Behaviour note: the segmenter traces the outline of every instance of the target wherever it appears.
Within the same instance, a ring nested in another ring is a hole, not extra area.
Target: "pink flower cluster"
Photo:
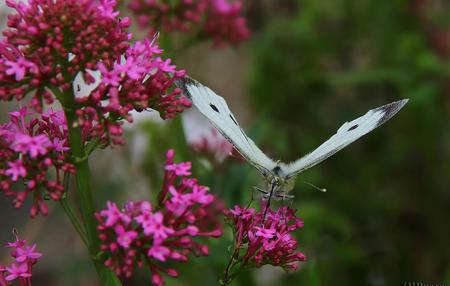
[[[208,1],[202,0],[179,0],[170,2],[162,0],[131,0],[129,6],[130,9],[136,14],[138,25],[142,27],[152,27],[151,33],[155,32],[160,28],[167,32],[170,32],[176,30],[184,32],[190,32],[193,27],[201,22],[203,13],[205,12],[208,6]]]
[[[298,266],[297,262],[307,260],[304,254],[296,250],[298,243],[291,233],[303,226],[303,221],[294,215],[296,211],[286,206],[280,208],[275,212],[269,209],[265,218],[263,212],[257,212],[252,208],[242,208],[236,206],[225,212],[227,219],[232,226],[235,234],[235,245],[232,260],[237,262],[241,268],[259,267],[266,264],[282,267],[286,271],[296,270]],[[234,265],[230,265],[226,272],[231,272]]]
[[[209,135],[201,137],[191,143],[193,150],[198,153],[204,154],[209,157],[213,157],[214,161],[221,163],[232,153],[234,149],[232,145],[221,135],[220,135],[216,129],[211,129]]]
[[[131,277],[135,267],[142,267],[146,265],[152,272],[152,285],[164,285],[163,273],[173,277],[178,275],[177,271],[169,266],[170,261],[186,262],[190,253],[197,255],[208,255],[208,247],[195,241],[194,237],[219,237],[222,233],[222,226],[215,221],[209,220],[211,211],[217,208],[214,195],[209,194],[205,186],[198,185],[197,180],[189,177],[191,162],[173,163],[174,151],[170,150],[167,154],[163,187],[159,197],[159,206],[152,206],[148,201],[128,202],[123,209],[119,209],[115,203],[107,202],[107,209],[101,211],[96,215],[100,225],[98,226],[99,236],[102,242],[101,248],[106,258],[105,265],[112,269],[119,276]]]
[[[227,0],[210,0],[210,3],[204,26],[204,33],[212,37],[215,46],[226,46],[227,44],[236,45],[246,40],[250,36],[250,32],[246,25],[246,19],[241,16],[242,10],[242,4],[239,0],[231,3]]]
[[[43,199],[47,197],[59,201],[64,191],[62,179],[64,172],[76,172],[74,166],[68,162],[70,155],[67,139],[67,130],[65,118],[62,111],[55,112],[51,109],[46,113],[41,114],[39,118],[34,118],[27,122],[25,117],[32,114],[27,112],[27,108],[23,107],[17,112],[10,112],[10,122],[0,125],[0,189],[5,195],[14,197],[13,203],[17,209],[22,205],[28,195],[32,195],[33,203],[30,214],[33,218],[39,213],[46,215],[49,211]],[[54,179],[49,178],[51,174],[55,174]]]
[[[123,132],[119,119],[124,118],[131,122],[133,117],[129,113],[134,110],[139,112],[149,108],[159,111],[160,115],[163,119],[173,118],[186,108],[191,106],[191,102],[181,94],[179,88],[172,89],[175,80],[185,76],[184,70],[177,71],[170,59],[164,60],[159,56],[163,51],[155,44],[147,40],[143,42],[137,42],[128,48],[122,57],[116,61],[110,63],[104,62],[99,62],[96,67],[100,74],[100,80],[97,86],[85,95],[83,91],[91,87],[83,81],[73,83],[76,89],[81,92],[76,102],[85,108],[77,110],[80,127],[91,132],[91,136],[107,142],[110,138],[116,144],[122,144],[120,136]]]
[[[124,31],[130,24],[130,19],[118,17],[119,12],[115,11],[116,0],[91,1],[87,0],[50,1],[46,0],[36,0],[25,3],[21,2],[7,1],[8,5],[16,10],[17,14],[9,16],[8,29],[3,32],[6,38],[0,45],[0,100],[22,99],[31,92],[34,94],[30,104],[40,113],[42,102],[51,103],[56,97],[65,108],[70,101],[70,109],[75,109],[78,120],[77,124],[83,129],[83,134],[86,140],[99,139],[102,145],[123,143],[122,134],[123,119],[132,121],[131,110],[141,111],[150,107],[158,111],[163,119],[171,118],[192,104],[183,97],[178,89],[172,88],[174,80],[185,75],[185,71],[177,71],[171,60],[163,60],[159,55],[163,52],[153,42],[147,41],[130,46],[131,35]]]
[[[0,265],[0,286],[6,286],[11,284],[14,280],[19,280],[20,285],[27,286],[31,286],[32,269],[35,264],[42,254],[36,251],[36,244],[29,246],[27,245],[25,240],[19,240],[16,234],[16,241],[7,244],[7,247],[12,249],[10,255],[14,258],[14,262],[7,266]]]
[[[150,1],[146,0],[131,0],[129,7],[137,17],[138,24],[144,28],[151,27],[151,33],[158,29],[165,31],[170,31],[177,30],[186,33],[190,32],[197,33],[200,38],[209,37],[213,39],[216,46],[236,45],[245,40],[250,36],[250,32],[246,24],[246,20],[242,15],[242,4],[240,0],[208,0],[180,0],[174,1],[154,0]]]
[[[99,61],[110,64],[126,51],[130,35],[123,30],[130,25],[130,20],[126,18],[120,19],[113,9],[116,4],[114,0],[91,1],[87,0],[58,0],[52,1],[44,0],[23,1],[6,0],[7,5],[16,10],[17,14],[9,14],[7,24],[9,28],[3,31],[5,39],[0,45],[0,100],[21,99],[33,91],[32,106],[40,112],[42,100],[50,104],[54,100],[54,96],[45,87],[55,86],[65,91],[71,90],[74,77],[80,72],[86,73],[86,69],[95,69]]]

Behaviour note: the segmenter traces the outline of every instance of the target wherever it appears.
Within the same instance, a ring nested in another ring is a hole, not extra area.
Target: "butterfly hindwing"
[[[191,78],[187,77],[176,81],[176,85],[183,91],[184,95],[188,97],[197,108],[234,147],[240,154],[244,157],[264,175],[265,175],[276,166],[276,163],[264,154],[248,136],[247,136],[239,125],[235,117],[230,110],[225,100],[210,89]]]
[[[364,115],[350,122],[346,122],[338,129],[337,133],[330,138],[312,152],[299,159],[296,161],[284,166],[284,170],[288,177],[292,177],[305,170],[312,167],[326,159],[369,132],[373,130],[387,121],[395,115],[408,101],[408,99],[404,99],[370,110]]]

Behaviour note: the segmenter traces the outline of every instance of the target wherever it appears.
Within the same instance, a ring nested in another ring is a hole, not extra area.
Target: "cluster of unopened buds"
[[[67,140],[67,128],[64,112],[51,110],[29,120],[26,117],[34,114],[28,112],[26,107],[22,107],[19,111],[9,113],[11,121],[0,126],[0,189],[6,195],[14,198],[13,202],[16,208],[21,207],[28,195],[32,196],[33,204],[30,213],[32,217],[40,213],[46,216],[48,209],[44,201],[46,199],[59,200],[64,192],[63,178],[65,173],[74,173],[75,169],[70,160],[70,151]]]
[[[148,266],[152,274],[151,280],[153,285],[161,285],[165,283],[161,272],[176,278],[178,272],[170,266],[170,261],[187,262],[189,254],[193,253],[198,256],[208,255],[208,247],[194,240],[197,237],[219,237],[222,233],[222,226],[216,215],[218,214],[216,199],[213,195],[208,193],[208,188],[198,184],[196,179],[190,177],[191,162],[173,163],[174,151],[170,150],[167,154],[167,160],[163,185],[157,206],[145,201],[129,202],[120,210],[115,203],[108,202],[107,209],[100,211],[97,215],[99,236],[102,242],[102,250],[105,257],[105,265],[112,269],[119,276],[130,277],[133,273],[135,267]]]
[[[226,282],[243,269],[258,267],[267,264],[281,267],[286,271],[292,271],[298,269],[298,262],[306,260],[305,254],[297,250],[298,242],[292,234],[296,229],[303,227],[303,221],[295,215],[295,210],[288,207],[284,206],[275,211],[269,210],[262,212],[258,212],[251,208],[243,208],[236,206],[225,212],[228,222],[233,229],[234,235],[234,247],[230,261],[226,269],[224,280]]]
[[[17,280],[21,286],[31,286],[32,269],[35,264],[42,254],[36,251],[36,243],[31,246],[27,245],[26,240],[20,240],[15,231],[16,240],[7,244],[7,247],[11,249],[10,254],[14,261],[6,266],[0,264],[0,286],[5,286],[12,285],[11,283]]]
[[[187,33],[194,33],[200,38],[212,38],[216,46],[236,45],[244,41],[250,36],[250,32],[247,27],[246,20],[242,15],[242,4],[240,0],[183,0],[171,1],[157,0],[153,1],[139,0],[131,0],[129,7],[137,17],[137,21],[140,26],[144,28],[150,28],[151,34],[157,29],[167,32],[175,30]]]

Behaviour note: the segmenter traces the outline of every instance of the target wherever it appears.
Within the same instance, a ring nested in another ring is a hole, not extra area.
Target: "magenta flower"
[[[24,166],[23,167],[22,162],[19,158],[18,160],[10,162],[7,162],[7,164],[10,168],[5,171],[5,174],[9,176],[11,176],[12,181],[16,182],[19,178],[20,177],[24,178],[26,175],[26,170]]]
[[[98,1],[82,0],[55,1],[37,0],[25,3],[8,1],[8,5],[18,13],[9,16],[8,29],[3,32],[5,39],[0,42],[0,100],[21,100],[27,96],[32,96],[30,103],[36,111],[42,112],[42,103],[52,103],[56,98],[61,99],[59,92],[67,94],[73,93],[76,103],[75,112],[78,118],[75,124],[81,128],[85,141],[100,140],[99,144],[103,146],[110,144],[122,144],[122,125],[124,120],[133,121],[131,111],[141,112],[149,108],[158,111],[163,119],[170,119],[191,106],[191,102],[182,96],[181,91],[174,87],[174,81],[186,74],[183,70],[176,70],[170,59],[161,59],[162,50],[152,41],[138,42],[130,46],[131,35],[124,30],[130,26],[130,19],[119,17],[119,12],[115,10],[117,4],[115,0],[102,0]],[[41,155],[45,148],[38,148],[46,142],[35,142],[38,138],[22,137],[16,145],[17,152],[32,151],[34,156]],[[60,151],[64,151],[57,141],[51,141]]]
[[[11,146],[13,150],[19,153],[25,154],[29,154],[31,158],[35,158],[39,155],[44,155],[47,153],[47,149],[52,145],[47,136],[45,135],[29,136],[31,135],[18,133],[14,141]]]
[[[24,78],[27,71],[28,70],[32,71],[35,70],[35,65],[31,62],[22,57],[21,57],[16,60],[18,61],[10,61],[6,60],[4,63],[7,67],[6,71],[5,71],[7,75],[14,75],[16,81],[20,81]]]
[[[235,242],[230,263],[226,270],[224,280],[229,282],[234,276],[234,274],[244,269],[255,267],[260,267],[266,264],[282,267],[286,271],[292,271],[298,268],[298,262],[307,260],[304,254],[296,250],[298,243],[291,234],[297,229],[304,226],[302,220],[294,215],[296,211],[286,206],[280,208],[275,212],[269,209],[265,218],[263,212],[256,212],[251,208],[242,208],[236,205],[234,209],[230,209],[225,212],[228,221],[233,228]]]
[[[211,2],[204,27],[204,32],[208,35],[213,38],[215,45],[219,47],[229,45],[227,44],[236,45],[245,40],[250,36],[250,32],[246,24],[246,19],[241,16],[242,10],[242,3],[239,1],[230,2],[226,0],[210,0]]]
[[[42,255],[41,253],[37,252],[35,252],[36,246],[36,244],[33,244],[31,247],[26,245],[22,248],[18,248],[15,253],[15,257],[16,261],[21,263],[26,261],[28,260],[32,261],[37,259],[41,257]]]
[[[125,230],[124,226],[120,225],[116,225],[114,229],[117,236],[118,236],[117,241],[118,244],[122,247],[126,249],[128,249],[133,241],[138,235],[139,234],[135,231],[125,231]]]
[[[191,162],[180,162],[182,163],[177,163],[166,165],[165,169],[168,171],[174,171],[177,176],[190,176],[191,174],[189,170],[191,169]]]
[[[6,1],[9,7],[15,9],[17,13],[9,15],[8,28],[3,33],[5,39],[0,44],[0,100],[10,100],[14,98],[19,100],[31,93],[33,97],[31,103],[36,110],[41,111],[41,101],[51,103],[54,99],[54,95],[47,91],[47,87],[54,86],[66,91],[71,89],[71,83],[79,72],[86,73],[86,69],[94,69],[98,62],[113,63],[128,47],[129,34],[123,30],[131,24],[127,18],[120,20],[117,13],[114,9],[117,1],[111,0],[94,1],[86,0],[58,0],[54,1],[38,0],[25,2],[19,1]]]
[[[69,162],[70,152],[67,140],[68,133],[63,113],[50,111],[39,117],[26,122],[26,116],[31,115],[25,107],[19,111],[10,113],[10,122],[0,126],[0,189],[5,195],[14,197],[13,204],[18,208],[23,204],[28,195],[33,196],[33,205],[29,215],[33,217],[39,213],[47,214],[48,209],[43,199],[45,193],[51,200],[59,200],[64,192],[62,177],[65,172],[75,173],[75,167]],[[51,180],[47,173],[56,174],[56,180]],[[25,189],[18,188],[14,185],[24,183]]]
[[[101,61],[97,65],[97,69],[100,73],[99,83],[93,90],[77,98],[78,103],[86,108],[77,111],[78,123],[91,138],[100,138],[105,145],[111,141],[116,144],[122,144],[122,122],[116,118],[123,118],[130,122],[132,121],[131,111],[143,111],[150,108],[158,111],[163,119],[175,118],[176,114],[191,106],[191,102],[182,95],[179,89],[173,88],[175,80],[185,75],[184,71],[177,71],[174,66],[168,66],[168,62],[160,58],[161,51],[156,44],[148,41],[137,42],[126,50],[116,61],[109,63]],[[88,86],[81,77],[73,84],[83,90],[89,90]]]
[[[164,1],[131,0],[129,7],[136,17],[138,25],[143,28],[150,28],[150,35],[160,30],[169,32],[178,31],[191,34],[199,39],[206,38],[212,38],[216,47],[221,47],[229,45],[236,45],[247,39],[251,35],[245,19],[242,15],[242,1],[238,0],[185,0],[168,2]]]
[[[13,263],[10,267],[6,267],[6,272],[9,274],[4,278],[8,281],[11,281],[16,279],[19,278],[26,278],[31,277],[31,274],[28,269],[28,265],[26,264],[20,264]]]
[[[275,230],[277,229],[267,229],[260,227],[255,227],[256,232],[255,234],[256,236],[260,236],[267,239],[270,239],[274,237],[277,231]]]
[[[164,285],[164,280],[162,273],[175,277],[179,274],[171,267],[172,261],[187,262],[189,254],[202,255],[208,255],[208,247],[194,240],[198,237],[219,237],[222,232],[221,223],[217,219],[221,211],[221,204],[211,195],[211,199],[203,199],[207,194],[195,194],[193,189],[197,188],[206,191],[206,187],[197,185],[196,180],[190,180],[183,175],[177,175],[175,171],[165,169],[165,173],[160,204],[157,208],[145,201],[129,202],[120,211],[114,203],[109,202],[107,209],[95,214],[100,224],[98,228],[99,236],[102,242],[101,248],[105,258],[105,265],[112,269],[117,275],[128,277],[132,275],[136,266],[140,267],[147,266],[152,273],[151,280],[153,285]],[[174,151],[170,150],[167,156],[168,160],[166,165],[173,165]],[[178,211],[182,202],[184,204],[182,213]],[[127,217],[131,220],[124,220],[120,217]],[[185,196],[183,200],[179,198]],[[174,209],[175,205],[179,207]]]
[[[32,269],[42,255],[42,254],[36,251],[36,244],[33,244],[31,247],[27,245],[25,240],[19,240],[16,233],[16,241],[7,244],[7,248],[8,247],[12,249],[10,253],[14,260],[9,266],[0,265],[0,285],[4,286],[13,285],[9,284],[15,280],[18,280],[20,285],[27,286],[31,286]]]

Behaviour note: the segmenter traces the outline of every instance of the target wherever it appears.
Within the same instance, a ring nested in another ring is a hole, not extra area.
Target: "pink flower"
[[[133,241],[138,235],[139,234],[135,231],[125,231],[125,230],[124,226],[120,225],[116,225],[115,229],[114,229],[116,233],[118,236],[117,241],[119,245],[126,249],[128,249]]]
[[[10,1],[9,6],[17,11],[9,17],[8,28],[4,32],[5,39],[0,42],[0,100],[9,101],[13,99],[21,100],[25,97],[31,96],[30,104],[37,112],[42,112],[42,103],[52,103],[60,92],[64,93],[73,89],[76,94],[76,125],[82,129],[84,141],[100,140],[99,144],[104,146],[123,143],[123,131],[122,126],[125,120],[129,122],[133,121],[132,111],[140,112],[150,108],[156,110],[163,119],[171,119],[192,105],[174,85],[174,81],[186,75],[183,70],[177,70],[170,59],[162,59],[162,51],[154,41],[144,41],[130,45],[131,35],[126,30],[130,25],[130,19],[119,17],[116,0],[91,1],[87,0],[55,0],[50,2],[46,0],[36,0],[25,3]],[[39,143],[33,141],[41,138],[31,138],[19,138],[16,148],[22,152],[28,148],[35,156],[44,155]],[[64,152],[64,141],[56,139],[50,141],[60,152]],[[26,134],[31,137],[35,134]]]
[[[105,226],[110,227],[116,224],[119,220],[124,223],[127,224],[131,221],[131,218],[127,215],[121,212],[118,208],[116,204],[108,201],[107,204],[107,209],[100,212],[101,217],[106,217],[106,221],[104,222]]]
[[[55,0],[50,2],[46,0],[34,0],[25,3],[21,1],[17,3],[10,1],[9,6],[16,10],[16,14],[9,15],[8,29],[2,32],[5,38],[0,44],[0,100],[21,99],[32,94],[31,105],[38,111],[42,110],[41,102],[51,103],[56,97],[46,89],[51,85],[65,91],[71,88],[69,83],[79,73],[85,73],[87,69],[94,69],[98,62],[111,63],[124,53],[128,45],[129,35],[124,29],[130,25],[128,18],[119,19],[118,12],[114,10],[117,1],[111,0],[94,1],[86,0]]]
[[[166,239],[169,235],[174,233],[174,230],[172,228],[164,226],[163,221],[163,215],[159,212],[158,212],[151,215],[149,220],[142,223],[143,230],[146,235],[153,235],[156,241],[157,240],[158,241]]]
[[[16,241],[7,244],[7,247],[12,248],[10,253],[14,261],[8,266],[0,265],[0,285],[11,285],[7,283],[17,279],[20,285],[31,285],[32,270],[33,266],[42,255],[42,254],[36,251],[36,244],[33,244],[31,247],[27,245],[25,240],[19,240],[15,232],[16,237]]]
[[[27,121],[26,116],[34,114],[28,113],[27,108],[21,108],[19,112],[10,112],[10,122],[0,126],[0,190],[7,196],[13,197],[13,203],[17,209],[22,206],[28,195],[33,196],[33,205],[29,213],[33,217],[39,213],[47,214],[48,210],[43,197],[45,192],[48,197],[53,200],[59,200],[64,192],[64,188],[62,180],[64,172],[75,173],[75,167],[69,162],[70,152],[67,140],[68,133],[65,118],[60,112],[50,111],[38,117]],[[16,188],[18,184],[23,184],[26,188]],[[49,173],[56,176],[52,180]]]
[[[28,265],[26,264],[20,264],[13,263],[10,267],[6,267],[6,272],[9,274],[4,278],[8,281],[11,281],[16,279],[19,278],[26,278],[31,277],[31,274],[28,269]]]
[[[198,38],[212,38],[214,42],[215,46],[237,45],[248,38],[250,33],[243,16],[242,1],[238,0],[189,0],[168,2],[158,1],[130,0],[129,7],[135,15],[139,26],[143,28],[150,28],[150,35],[160,30],[169,32],[178,31],[185,33],[190,33]]]
[[[14,151],[19,152],[24,154],[29,153],[30,157],[35,158],[39,155],[45,155],[47,152],[47,148],[52,145],[47,136],[43,135],[32,136],[25,134],[17,134],[15,139],[11,146]]]
[[[7,164],[10,168],[5,171],[5,174],[11,176],[13,181],[17,181],[19,177],[25,177],[26,175],[26,170],[22,164],[22,162],[19,158],[18,160],[10,162],[7,162]]]
[[[191,169],[191,162],[183,162],[181,163],[177,163],[168,165],[164,168],[168,171],[174,171],[177,176],[187,176],[191,175],[191,174],[189,170]]]
[[[204,32],[214,39],[214,44],[220,47],[229,44],[235,45],[245,40],[251,35],[246,25],[246,19],[241,16],[242,9],[242,5],[240,1],[230,2],[226,0],[211,0],[211,3],[204,28]]]
[[[267,229],[260,227],[255,227],[256,232],[255,234],[256,236],[260,236],[264,238],[270,239],[274,237],[276,233],[276,230],[274,229]]]
[[[34,70],[35,67],[33,63],[29,61],[22,57],[21,57],[16,60],[18,61],[5,61],[4,64],[8,67],[5,71],[7,75],[15,75],[15,79],[16,81],[20,81],[24,78],[27,71],[28,70]]]
[[[21,263],[27,261],[27,260],[32,261],[37,259],[41,257],[42,255],[41,253],[37,252],[35,252],[36,246],[36,244],[34,244],[30,247],[31,246],[25,246],[22,248],[18,248],[15,253],[15,257],[17,262]]]
[[[160,204],[156,210],[147,201],[128,202],[123,209],[119,209],[112,203],[108,203],[107,210],[100,211],[96,216],[99,222],[98,231],[102,244],[101,248],[106,257],[105,264],[118,275],[127,277],[131,276],[136,265],[142,266],[146,264],[152,273],[152,285],[164,285],[163,273],[174,277],[178,275],[175,269],[171,268],[172,261],[187,262],[189,254],[202,255],[208,255],[208,247],[196,241],[196,237],[219,237],[222,232],[221,222],[217,218],[221,211],[220,205],[211,194],[211,199],[199,199],[193,200],[192,197],[205,197],[207,188],[197,185],[197,180],[188,180],[184,175],[178,176],[175,171],[165,169],[165,176]],[[174,151],[170,150],[167,155],[167,161],[166,166],[173,165]],[[194,194],[194,187],[201,191],[202,195]],[[131,221],[125,221],[120,217],[128,217]]]
[[[147,255],[150,257],[152,257],[162,262],[165,262],[170,256],[171,252],[169,248],[159,245],[153,245],[148,251]]]
[[[163,119],[173,118],[179,113],[191,106],[191,102],[181,94],[179,89],[173,89],[175,81],[186,74],[183,70],[178,71],[166,61],[160,58],[161,51],[156,44],[147,40],[142,42],[137,42],[129,48],[113,62],[98,62],[97,67],[101,75],[97,84],[92,91],[77,98],[78,103],[86,108],[77,111],[78,123],[91,138],[100,138],[103,144],[122,144],[122,122],[117,118],[124,118],[128,121],[132,122],[131,110],[140,112],[150,108],[158,111]],[[90,90],[88,85],[79,77],[73,85],[82,90]]]
[[[295,211],[286,206],[280,208],[275,212],[269,209],[265,218],[263,212],[256,212],[251,208],[241,208],[237,206],[225,212],[227,219],[232,226],[235,234],[235,242],[233,254],[231,258],[230,266],[225,274],[225,282],[232,278],[234,273],[246,268],[255,267],[260,267],[265,264],[269,264],[282,267],[286,271],[291,271],[298,268],[297,262],[307,260],[303,253],[297,251],[297,242],[291,233],[304,225],[300,218],[295,216]]]

